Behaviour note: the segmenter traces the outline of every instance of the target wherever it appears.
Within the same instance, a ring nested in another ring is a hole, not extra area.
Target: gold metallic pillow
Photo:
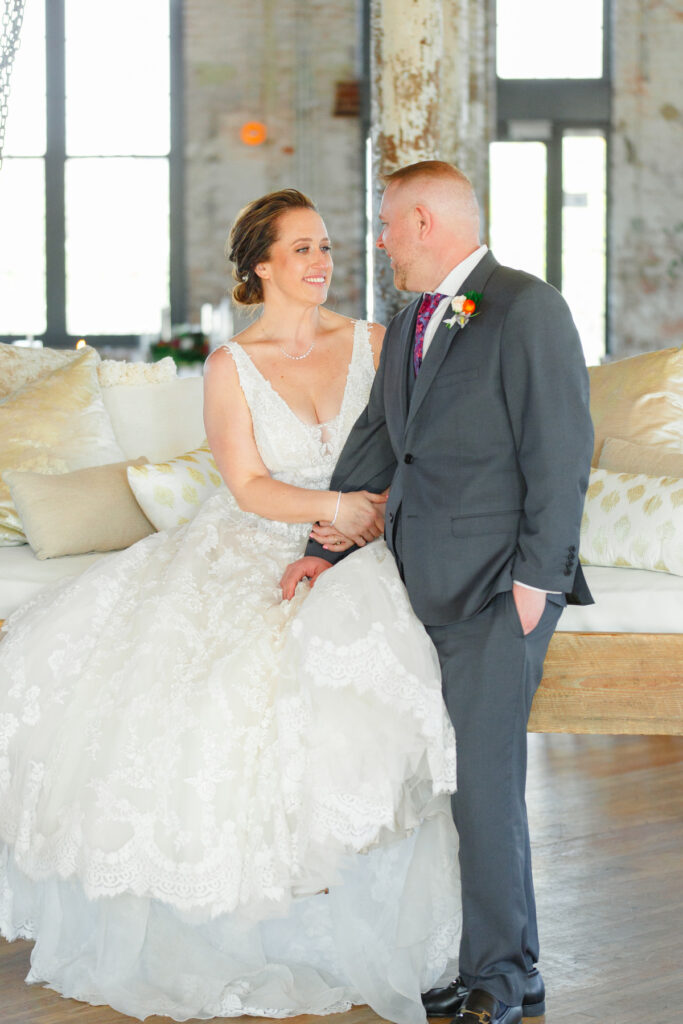
[[[96,551],[110,551],[125,548],[154,532],[154,528],[142,512],[129,486],[126,471],[130,465],[138,466],[147,462],[144,457],[133,462],[124,462],[92,467],[63,474],[46,474],[23,471],[7,471],[4,475],[28,541],[39,559],[44,559]]]
[[[1,478],[4,471],[21,469],[45,473],[58,473],[120,461],[125,457],[116,441],[112,426],[102,400],[97,379],[97,364],[100,358],[93,349],[84,349],[71,362],[26,385],[0,401],[0,546],[25,543],[25,537],[7,485]]]
[[[61,350],[46,348],[27,348],[0,343],[0,400],[29,383],[41,378],[55,369],[66,366],[81,354],[82,350]],[[88,350],[95,353],[95,358],[99,363],[99,356],[93,348]]]
[[[670,451],[660,446],[645,446],[613,438],[606,438],[603,444],[599,460],[599,467],[615,472],[645,474],[654,477],[676,477],[683,478],[683,451],[679,452]]]
[[[657,446],[672,451],[683,452],[683,348],[672,348],[649,353],[589,368],[591,392],[591,413],[595,430],[593,465],[597,465],[605,438],[612,437],[647,446]]]

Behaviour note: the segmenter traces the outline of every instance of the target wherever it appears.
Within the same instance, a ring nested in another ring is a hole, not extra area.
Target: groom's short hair
[[[465,187],[474,191],[471,181],[464,172],[454,165],[442,160],[423,160],[403,167],[391,172],[382,175],[382,180],[386,186],[393,183],[406,183],[415,181],[419,179],[449,181],[461,188]]]

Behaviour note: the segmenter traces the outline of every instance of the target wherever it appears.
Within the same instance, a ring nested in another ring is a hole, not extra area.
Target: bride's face
[[[265,300],[280,295],[294,300],[318,305],[326,301],[332,273],[331,244],[323,221],[319,214],[312,210],[303,208],[286,211],[278,220],[278,236],[271,249],[268,261],[260,263],[254,268],[262,280]]]

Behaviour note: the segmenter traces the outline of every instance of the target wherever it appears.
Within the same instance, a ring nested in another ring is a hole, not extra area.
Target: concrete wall
[[[230,265],[222,254],[231,223],[242,206],[262,193],[284,186],[299,187],[316,201],[334,244],[335,271],[329,305],[349,315],[361,315],[365,307],[363,264],[364,259],[361,130],[359,117],[334,116],[335,82],[357,79],[360,73],[360,0],[271,0],[185,0],[185,41],[186,223],[187,240],[188,316],[196,322],[202,302],[217,305],[231,288]],[[240,126],[253,119],[267,124],[268,138],[261,146],[246,146],[240,139]]]
[[[612,263],[610,277],[611,346],[614,356],[625,356],[683,343],[683,9],[677,0],[616,0],[615,21],[611,233]]]

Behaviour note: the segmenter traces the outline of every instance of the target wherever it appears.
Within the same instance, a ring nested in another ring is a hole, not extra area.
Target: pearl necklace
[[[310,346],[308,350],[304,353],[300,355],[293,355],[289,353],[283,348],[279,345],[277,346],[280,350],[287,358],[291,360],[298,361],[302,360],[308,357],[311,353],[313,351],[315,342],[313,341]]]

